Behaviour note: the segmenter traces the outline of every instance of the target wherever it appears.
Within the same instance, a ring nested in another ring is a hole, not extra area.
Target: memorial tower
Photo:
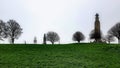
[[[95,32],[95,41],[97,42],[101,42],[101,35],[100,26],[99,15],[100,14],[96,13],[95,18],[95,24],[94,28]]]

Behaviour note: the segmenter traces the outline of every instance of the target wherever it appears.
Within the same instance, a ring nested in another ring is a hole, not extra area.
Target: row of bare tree
[[[3,40],[7,38],[8,40],[9,38],[10,43],[14,44],[14,40],[19,38],[22,33],[22,29],[23,30],[19,24],[14,20],[10,20],[6,22],[5,22],[1,20],[0,21],[0,40]],[[100,33],[102,41],[110,43],[110,42],[116,40],[114,38],[116,37],[118,39],[118,43],[120,43],[120,23],[115,24],[110,30],[109,30],[107,35],[105,36],[102,35],[102,32]],[[46,44],[46,41],[50,41],[53,45],[55,42],[59,42],[60,41],[60,37],[59,36],[56,32],[51,31],[45,34],[44,35],[43,39],[43,43]],[[79,43],[85,39],[85,37],[83,33],[79,31],[75,32],[73,35],[73,39],[72,37],[73,41],[77,41]],[[90,39],[94,39],[98,36],[95,35],[95,31],[93,30],[91,31],[89,37],[90,35]],[[35,43],[38,41],[35,39],[34,42]]]
[[[47,41],[51,42],[53,45],[55,42],[59,42],[60,44],[60,37],[59,36],[56,32],[50,31],[48,33],[44,34],[43,39],[43,44],[47,44]],[[73,41],[78,41],[79,44],[81,40],[82,42],[85,38],[85,36],[80,32],[78,31],[73,34],[73,39],[72,37]],[[33,41],[35,45],[36,43],[37,45],[37,38],[35,36]]]
[[[109,31],[107,33],[107,35],[103,36],[102,31],[100,33],[100,37],[97,37],[94,30],[91,31],[89,36],[90,36],[91,41],[93,38],[95,40],[97,38],[101,38],[101,42],[104,43],[109,43],[110,45],[110,42],[115,41],[115,36],[118,40],[118,43],[120,43],[120,23],[115,24],[110,30],[109,28]],[[51,31],[51,32],[46,33],[48,34],[44,34],[43,41],[44,44],[46,44],[46,41],[50,41],[53,45],[54,43],[55,42],[59,42],[60,40],[60,39],[59,35],[55,32]],[[83,33],[79,31],[78,31],[74,33],[72,39],[73,41],[77,41],[79,43],[85,39],[85,37]]]

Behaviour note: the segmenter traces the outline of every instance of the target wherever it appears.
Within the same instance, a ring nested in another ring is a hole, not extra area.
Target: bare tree
[[[14,40],[19,38],[20,37],[22,33],[22,29],[18,23],[14,20],[9,20],[7,23],[7,34],[10,39],[12,44],[14,44]]]
[[[72,37],[73,41],[77,41],[79,44],[81,40],[82,42],[85,38],[85,36],[80,32],[78,31],[73,34],[73,39]]]
[[[60,40],[60,39],[59,35],[55,32],[51,31],[47,33],[47,41],[50,41],[53,45],[55,41],[56,42]]]
[[[110,45],[110,42],[115,41],[114,36],[109,34],[105,36],[106,42],[107,40]]]
[[[118,43],[120,44],[120,22],[116,24],[107,32],[110,34],[114,36],[118,39]]]
[[[0,40],[4,41],[4,38],[7,38],[7,30],[6,23],[1,20],[0,21]]]
[[[44,34],[43,40],[43,44],[46,44],[46,34]]]
[[[35,36],[33,41],[35,45],[36,43],[37,45],[37,38]]]

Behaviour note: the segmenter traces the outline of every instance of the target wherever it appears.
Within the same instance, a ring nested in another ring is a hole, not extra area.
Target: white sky
[[[120,21],[120,0],[0,0],[0,19],[6,22],[10,19],[14,19],[15,20],[20,24],[23,29],[23,33],[19,39],[14,42],[19,43],[24,43],[25,39],[27,42],[28,43],[33,43],[34,36],[36,36],[38,40],[38,43],[42,43],[43,34],[48,32],[49,31],[54,31],[58,33],[61,38],[61,43],[72,43],[72,37],[73,33],[77,31],[81,31],[86,37],[86,43],[88,40],[89,35],[90,31],[94,28],[94,22],[95,14],[99,12],[101,24],[101,29],[104,35],[105,35],[108,30],[115,24]],[[0,43],[8,43],[8,40],[4,41]]]

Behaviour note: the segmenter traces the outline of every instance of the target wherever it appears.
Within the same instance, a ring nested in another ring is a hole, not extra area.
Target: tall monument
[[[101,33],[100,26],[99,15],[100,14],[96,13],[95,18],[95,27],[94,28],[95,32],[94,37],[95,35],[95,42],[101,42]]]

